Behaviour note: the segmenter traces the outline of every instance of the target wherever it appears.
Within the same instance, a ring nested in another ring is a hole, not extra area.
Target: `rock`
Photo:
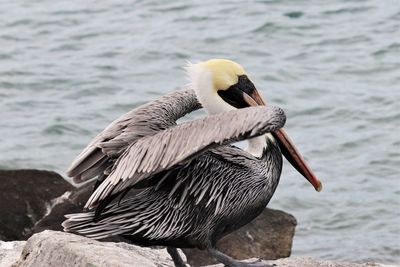
[[[45,230],[49,230],[62,231],[61,223],[66,219],[65,216],[66,214],[77,213],[82,212],[84,206],[87,200],[90,196],[93,191],[94,182],[92,182],[83,186],[79,188],[75,188],[72,192],[69,192],[58,198],[53,202],[55,203],[51,211],[35,224],[30,234],[26,235],[26,238],[29,238],[33,234],[41,232]],[[123,242],[127,240],[118,236],[114,236],[101,240],[104,241]]]
[[[5,267],[11,267],[39,266],[43,267],[52,266],[62,267],[73,266],[102,266],[129,267],[133,266],[148,267],[170,267],[174,266],[172,261],[165,249],[144,248],[123,243],[101,242],[72,234],[55,231],[45,231],[34,235],[26,242],[0,242],[0,266]],[[387,265],[383,265],[375,263],[355,264],[357,263],[339,263],[330,261],[318,260],[307,257],[292,257],[270,261],[263,261],[267,264],[274,264],[278,267],[390,267]],[[207,267],[223,267],[222,263]],[[255,261],[255,259],[246,260],[247,262]]]
[[[160,249],[144,248],[123,243],[100,242],[87,238],[67,233],[46,230],[40,233],[33,235],[27,242],[18,261],[13,267],[36,266],[97,266],[130,267],[134,266],[149,267],[172,267],[173,263],[169,255],[165,249]]]
[[[8,242],[0,241],[0,266],[4,267],[8,267],[12,265],[14,263],[20,258],[21,252],[26,242],[24,241],[12,241]]]
[[[289,257],[291,253],[292,242],[295,230],[297,224],[296,220],[293,216],[282,211],[270,209],[266,208],[261,215],[245,226],[225,237],[216,244],[220,250],[230,256],[237,259],[261,258],[268,259],[275,259]],[[195,249],[184,249],[189,264],[194,267],[207,265],[217,263],[214,259],[209,256],[207,252]]]
[[[0,170],[0,212],[1,216],[0,231],[0,240],[19,240],[23,239],[25,235],[29,234],[35,223],[43,217],[51,208],[53,204],[52,200],[60,196],[66,192],[75,188],[64,180],[59,174],[50,171],[32,170]]]
[[[60,197],[56,200],[51,211],[38,221],[33,228],[31,234],[26,236],[27,237],[35,233],[38,233],[44,230],[51,230],[62,231],[61,223],[65,220],[65,214],[68,214],[82,212],[83,207],[87,200],[90,196],[93,191],[93,187],[91,183],[80,188],[75,189],[71,192]]]

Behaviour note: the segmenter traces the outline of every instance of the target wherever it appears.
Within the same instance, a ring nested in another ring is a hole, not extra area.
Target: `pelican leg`
[[[209,251],[210,255],[223,264],[227,267],[273,267],[277,265],[268,265],[266,264],[260,259],[253,262],[245,262],[236,260],[214,248],[208,248],[208,253]]]
[[[175,267],[187,267],[187,266],[179,254],[178,250],[175,248],[171,247],[167,247],[167,251],[170,255],[173,260]]]

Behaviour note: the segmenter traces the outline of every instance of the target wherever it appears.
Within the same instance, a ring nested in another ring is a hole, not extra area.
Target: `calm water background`
[[[282,209],[295,215],[298,221],[293,254],[313,256],[326,259],[360,261],[372,260],[389,263],[400,262],[400,176],[400,1],[338,1],[268,1],[240,2],[188,1],[181,3],[169,1],[48,1],[0,1],[0,168],[36,168],[57,170],[62,173],[90,139],[116,117],[139,105],[186,84],[186,78],[181,67],[187,60],[194,61],[217,57],[229,58],[238,61],[247,69],[256,85],[270,103],[284,108],[288,116],[286,128],[324,184],[324,191],[318,194],[289,164],[285,165],[280,185],[269,207]]]

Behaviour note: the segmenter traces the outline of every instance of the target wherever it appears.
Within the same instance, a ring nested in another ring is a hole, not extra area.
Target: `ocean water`
[[[50,169],[63,173],[73,159],[96,133],[118,116],[137,106],[187,84],[182,66],[187,62],[219,57],[236,60],[243,65],[267,101],[284,109],[288,117],[285,127],[324,185],[324,190],[318,194],[289,164],[285,164],[280,185],[269,207],[282,209],[295,215],[298,221],[293,250],[293,255],[308,255],[325,259],[349,261],[377,261],[385,263],[400,263],[400,4],[399,0],[305,1],[275,0],[263,1],[90,1],[0,1],[0,168],[31,168]],[[193,118],[203,115],[198,112]]]

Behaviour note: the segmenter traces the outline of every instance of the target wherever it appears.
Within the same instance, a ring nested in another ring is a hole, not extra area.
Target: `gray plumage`
[[[226,234],[249,222],[260,213],[272,197],[279,180],[282,164],[282,156],[277,143],[265,135],[266,147],[260,159],[241,149],[228,144],[261,135],[282,128],[286,120],[282,109],[271,107],[252,107],[230,111],[183,123],[177,125],[176,120],[188,113],[201,107],[193,91],[188,88],[170,94],[133,110],[115,121],[94,139],[71,165],[67,175],[75,177],[75,181],[82,182],[97,176],[103,180],[85,205],[91,210],[111,197],[119,195],[129,188],[142,188],[139,192],[124,199],[119,203],[107,203],[98,220],[94,221],[96,214],[94,210],[84,213],[69,215],[63,226],[66,231],[76,232],[94,238],[102,238],[114,235],[122,235],[139,244],[148,245],[164,245],[178,247],[193,247],[204,248]]]
[[[67,176],[74,177],[74,181],[78,183],[84,182],[99,175],[106,174],[110,171],[114,164],[116,159],[131,145],[143,137],[153,135],[160,131],[176,125],[176,120],[188,113],[200,108],[201,104],[197,101],[193,90],[181,90],[164,96],[159,99],[139,107],[125,114],[113,122],[94,138],[73,162],[67,171]]]

